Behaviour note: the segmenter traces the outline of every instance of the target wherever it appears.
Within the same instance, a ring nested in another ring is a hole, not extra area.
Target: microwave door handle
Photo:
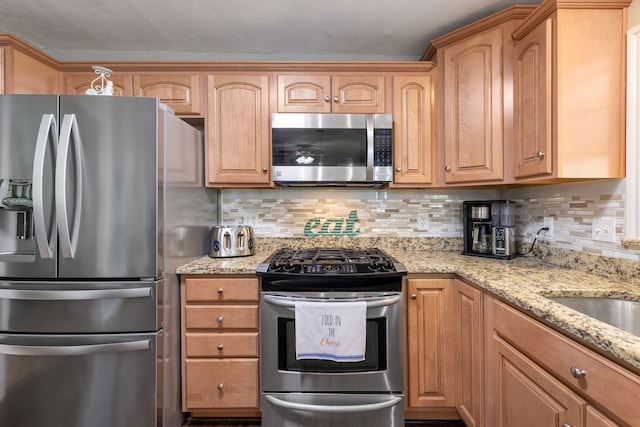
[[[44,214],[44,196],[43,191],[45,163],[48,143],[51,142],[51,151],[54,159],[56,156],[56,151],[58,143],[58,134],[55,116],[52,114],[43,114],[36,142],[36,146],[34,154],[34,161],[32,183],[33,217],[34,232],[39,253],[42,259],[52,259],[57,240],[55,211],[51,227],[47,232],[47,225]]]
[[[86,345],[60,346],[30,346],[16,345],[0,344],[0,354],[26,356],[69,356],[90,355],[104,353],[111,353],[128,352],[146,350],[150,349],[150,340],[141,340],[135,341],[113,343]]]
[[[263,295],[264,301],[272,305],[291,309],[295,309],[295,301],[288,298],[279,297],[270,295]],[[367,301],[367,309],[377,308],[392,305],[400,301],[400,295],[396,295],[387,298],[371,301]],[[343,300],[343,302],[350,302],[359,301],[356,299],[351,300]],[[324,301],[330,302],[334,302],[336,300],[330,300],[328,299]],[[318,301],[319,300],[313,299],[308,300]]]
[[[63,118],[60,134],[60,143],[59,152],[56,162],[55,196],[58,228],[60,235],[60,249],[64,258],[73,258],[77,245],[81,215],[82,197],[82,146],[76,118],[75,114],[66,114]],[[75,200],[73,224],[73,230],[70,232],[68,213],[66,201],[67,199],[66,191],[67,163],[69,151],[72,141],[75,145],[74,150],[74,163],[77,172],[74,177],[76,177],[74,198]]]
[[[389,408],[399,404],[402,402],[402,397],[396,396],[382,402],[358,405],[324,405],[304,404],[286,401],[267,394],[264,396],[267,401],[276,406],[288,409],[320,413],[343,413],[366,412]]]
[[[374,128],[374,114],[367,114],[365,117],[366,132],[367,144],[367,153],[366,176],[366,181],[369,182],[373,181],[374,177],[374,155],[375,151]]]

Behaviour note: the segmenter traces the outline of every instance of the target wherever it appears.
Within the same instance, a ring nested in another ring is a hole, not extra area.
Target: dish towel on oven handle
[[[366,316],[367,306],[365,301],[347,302],[299,302],[295,302],[295,325],[296,359],[321,359],[339,362],[354,362],[364,360],[366,345]]]

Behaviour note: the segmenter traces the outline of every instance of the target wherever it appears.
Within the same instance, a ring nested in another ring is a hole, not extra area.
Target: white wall
[[[628,12],[628,14],[629,30],[637,25],[640,25],[640,0],[634,0],[629,7]]]

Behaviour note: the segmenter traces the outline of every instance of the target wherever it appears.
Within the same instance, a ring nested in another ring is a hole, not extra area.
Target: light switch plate
[[[592,223],[592,239],[594,240],[606,242],[615,242],[615,219],[611,218],[600,218],[598,219],[594,219]]]

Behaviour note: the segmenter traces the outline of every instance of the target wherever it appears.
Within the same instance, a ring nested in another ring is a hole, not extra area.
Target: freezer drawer
[[[82,282],[14,282],[0,281],[0,332],[33,333],[103,333],[130,332],[154,332],[162,328],[161,309],[162,281]]]
[[[23,427],[60,426],[69,427],[83,427],[87,426],[106,427],[156,427],[158,386],[157,369],[157,352],[158,334],[92,335],[67,335],[57,336],[35,335],[0,335],[0,426],[19,425]]]
[[[263,393],[261,397],[262,427],[404,427],[404,400],[403,395],[391,394],[361,394],[341,393],[332,394],[314,393]]]

